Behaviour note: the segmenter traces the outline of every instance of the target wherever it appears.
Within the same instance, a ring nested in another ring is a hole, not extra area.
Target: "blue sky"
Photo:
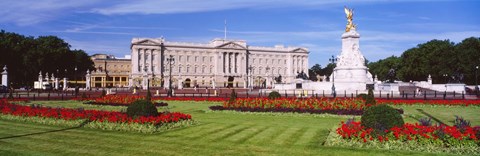
[[[402,52],[419,44],[434,39],[448,39],[456,43],[470,36],[480,37],[480,19],[477,12],[480,7],[480,1],[458,1],[362,0],[349,1],[331,0],[316,1],[312,0],[159,0],[117,0],[113,1],[89,0],[0,0],[2,5],[0,12],[0,29],[25,35],[34,36],[56,35],[64,39],[71,44],[73,49],[84,49],[88,54],[103,53],[112,54],[119,57],[130,54],[130,47],[131,39],[135,37],[146,37],[157,38],[162,36],[168,41],[201,42],[206,43],[215,38],[223,38],[224,21],[227,20],[228,38],[246,40],[249,45],[262,46],[273,46],[279,44],[287,46],[302,46],[310,49],[309,67],[317,63],[325,67],[330,56],[339,54],[341,49],[341,35],[344,31],[346,22],[343,6],[354,8],[355,12],[353,21],[357,25],[357,30],[360,34],[360,49],[368,60],[375,61],[394,55],[399,56]]]

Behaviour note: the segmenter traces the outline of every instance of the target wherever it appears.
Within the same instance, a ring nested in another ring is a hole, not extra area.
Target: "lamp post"
[[[76,76],[77,66],[75,66],[74,71],[75,87],[77,87],[77,80]]]
[[[449,83],[447,81],[448,74],[443,74],[445,80],[445,84]]]
[[[332,94],[335,99],[336,95],[336,92],[334,83],[335,77],[334,79],[334,74],[335,72],[333,68],[332,73]],[[335,65],[337,61],[337,57],[336,59],[332,54],[332,58],[329,59],[330,62]]]
[[[478,64],[475,68],[475,91],[477,94],[479,90],[478,83],[478,71],[479,67]]]
[[[168,59],[167,57],[167,60],[169,64],[169,89],[167,95],[168,97],[172,97],[173,96],[172,91],[172,64],[174,64],[175,60],[173,57],[173,55],[170,55]]]

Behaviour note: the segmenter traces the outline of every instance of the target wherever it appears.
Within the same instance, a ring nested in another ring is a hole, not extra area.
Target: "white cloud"
[[[34,1],[28,0],[14,0],[10,1],[2,2],[2,8],[0,11],[0,22],[11,22],[20,25],[29,25],[51,20],[68,13],[96,3],[98,0],[78,1],[80,0],[38,0]]]

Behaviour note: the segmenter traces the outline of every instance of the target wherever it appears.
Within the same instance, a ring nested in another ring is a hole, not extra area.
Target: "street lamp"
[[[77,80],[76,76],[77,66],[75,66],[74,71],[75,69],[74,73],[75,85],[75,87],[77,87]]]
[[[478,72],[479,66],[478,65],[474,68],[476,68],[475,73],[475,91],[477,94],[479,90],[478,83]]]
[[[173,63],[174,65],[175,59],[173,57],[173,55],[170,55],[168,59],[167,57],[167,61],[169,64],[169,89],[167,95],[167,96],[171,97],[173,96],[172,91],[172,67],[171,67]]]
[[[335,72],[333,68],[332,73],[332,94],[334,98],[336,97],[336,93],[335,89],[334,80],[335,80],[334,75]],[[335,65],[337,61],[337,57],[336,59],[332,54],[332,58],[329,59],[330,62]]]
[[[448,74],[443,74],[445,81],[446,85],[448,83],[447,80]]]

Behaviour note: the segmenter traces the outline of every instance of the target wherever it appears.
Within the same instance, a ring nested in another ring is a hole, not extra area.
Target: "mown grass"
[[[220,104],[208,102],[183,102],[169,101],[169,110],[188,113],[200,123],[195,126],[177,129],[157,134],[145,134],[124,132],[106,131],[84,128],[73,128],[0,120],[0,155],[434,155],[428,153],[410,152],[334,147],[327,147],[323,146],[331,128],[347,118],[339,116],[317,117],[313,116],[271,115],[262,115],[227,113],[206,112],[209,106]],[[465,118],[471,120],[473,124],[479,124],[479,118],[474,114],[480,111],[479,107],[436,107],[414,106],[401,106],[409,114],[414,117],[406,117],[407,122],[414,122],[416,117],[420,117],[426,113],[448,123],[455,118],[454,115],[461,115]],[[33,102],[44,106],[95,109],[120,111],[126,107],[101,106],[87,105],[72,101],[57,101],[55,102]],[[423,109],[422,113],[416,109]]]

